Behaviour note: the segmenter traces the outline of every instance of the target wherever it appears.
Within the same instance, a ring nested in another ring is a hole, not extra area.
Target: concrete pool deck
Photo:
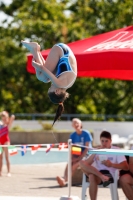
[[[63,175],[64,170],[66,163],[56,163],[58,164],[54,164],[32,165],[12,165],[11,168],[12,176],[10,177],[6,177],[6,167],[4,164],[3,171],[3,175],[0,179],[0,199],[3,200],[35,200],[56,200],[60,199],[61,196],[68,195],[68,187],[60,188],[58,185],[56,181],[56,176],[59,175]],[[107,188],[100,188],[98,192],[98,200],[104,200],[106,197],[106,200],[111,200],[110,194],[110,190]],[[72,187],[71,190],[71,195],[74,196],[78,196],[81,200],[81,186],[77,186],[79,187]],[[119,195],[119,200],[125,200],[125,196],[120,188],[118,189]],[[89,196],[88,196],[88,200],[90,199]],[[88,195],[88,191],[87,194]]]

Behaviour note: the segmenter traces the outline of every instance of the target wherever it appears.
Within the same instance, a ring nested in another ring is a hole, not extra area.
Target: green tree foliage
[[[48,48],[59,41],[63,41],[63,36],[62,32],[64,27],[65,16],[63,12],[65,5],[67,1],[61,1],[59,5],[55,0],[48,1],[50,0],[39,0],[35,1],[27,0],[13,0],[11,4],[7,7],[3,2],[1,5],[1,10],[7,14],[8,16],[12,17],[12,21],[7,25],[6,21],[2,22],[4,26],[6,24],[5,28],[1,26],[1,34],[0,41],[2,45],[0,55],[1,63],[0,74],[2,74],[1,82],[1,91],[0,104],[1,110],[6,109],[12,112],[52,112],[54,107],[55,106],[51,107],[51,104],[47,96],[48,85],[38,81],[35,75],[28,74],[26,71],[26,52],[25,48],[22,48],[20,41],[23,39],[29,39],[32,41],[36,41],[40,43],[42,48]]]
[[[70,5],[69,10],[71,10],[71,19],[70,23],[71,23],[69,34],[71,40],[75,40],[80,39],[94,35],[102,33],[121,28],[121,27],[130,25],[133,21],[133,1],[131,0],[125,1],[127,0],[79,0],[81,1],[75,0],[77,1],[71,1],[74,2]]]
[[[26,50],[21,45],[20,41],[23,39],[27,39],[31,41],[36,41],[40,44],[42,49],[46,49],[51,47],[58,42],[65,42],[65,43],[73,41],[109,31],[126,26],[131,25],[133,20],[133,1],[131,0],[83,0],[44,0],[12,0],[11,5],[5,5],[3,1],[0,6],[0,10],[12,18],[11,22],[4,20],[0,28],[0,41],[1,45],[0,52],[0,85],[1,89],[0,102],[0,110],[6,109],[13,113],[25,112],[30,113],[38,112],[45,113],[50,113],[55,112],[56,106],[51,104],[47,96],[47,91],[50,84],[45,84],[37,80],[35,75],[27,74],[26,67]],[[132,81],[120,81],[103,79],[85,78],[78,78],[73,87],[68,90],[71,95],[65,104],[65,113],[88,113],[117,114],[132,114],[133,94],[133,85]]]
[[[75,1],[69,6],[69,10],[71,10],[71,22],[72,26],[68,27],[71,29],[68,32],[68,39],[72,40],[76,40],[85,38],[94,35],[121,28],[125,26],[132,25],[133,19],[133,0],[126,1],[122,0],[79,0]],[[132,89],[131,89],[133,85],[132,81],[120,81],[104,79],[90,79],[77,79],[76,83],[70,90],[73,95],[74,93],[74,101],[70,103],[69,108],[69,112],[73,111],[74,112],[75,110],[81,113],[93,113],[114,114],[132,114],[133,112],[132,106],[133,100],[132,95],[133,97]]]

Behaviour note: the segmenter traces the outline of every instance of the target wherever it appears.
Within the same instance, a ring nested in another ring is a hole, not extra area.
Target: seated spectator
[[[92,143],[91,145],[92,139],[92,138],[91,134],[87,131],[82,129],[82,123],[80,119],[76,118],[75,117],[72,121],[72,126],[75,130],[75,132],[70,135],[70,139],[71,139],[73,144],[78,145],[78,144],[84,146],[88,146],[86,147],[92,148]],[[83,148],[82,146],[81,151],[81,155],[72,155],[72,175],[73,175],[75,171],[79,166],[79,161],[82,160],[83,157],[87,154],[88,150],[88,148]],[[58,184],[62,187],[66,185],[68,180],[68,164],[65,169],[64,176],[65,177],[60,177],[58,176],[56,177]]]
[[[126,156],[127,160],[127,161],[129,164],[129,171],[127,171],[121,170],[120,173],[120,184],[124,193],[128,199],[128,200],[132,200],[133,198],[133,157]],[[133,146],[132,145],[131,150],[133,150]]]
[[[126,160],[125,156],[113,155],[106,155],[92,154],[88,159],[84,161],[80,161],[80,166],[82,170],[89,178],[90,185],[89,188],[90,199],[92,200],[96,200],[98,187],[97,186],[101,184],[103,184],[104,187],[108,186],[111,183],[113,183],[114,176],[116,168],[117,169],[121,169],[128,170],[129,168],[128,164]],[[111,145],[111,135],[109,132],[105,131],[103,131],[100,136],[101,147],[99,148],[114,149],[118,149],[118,148]]]

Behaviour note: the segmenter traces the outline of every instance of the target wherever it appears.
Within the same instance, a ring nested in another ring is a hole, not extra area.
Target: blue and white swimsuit
[[[69,61],[69,57],[71,50],[68,46],[63,43],[59,43],[59,44],[54,45],[57,46],[61,48],[63,52],[63,55],[59,60],[55,70],[56,72],[55,76],[58,77],[62,75],[64,73],[69,72],[73,72],[75,74],[75,78],[74,79],[70,84],[65,87],[62,88],[66,88],[66,89],[72,86],[75,81],[77,75],[76,74],[73,70]]]
[[[58,77],[67,72],[71,72],[71,73],[73,72],[75,76],[74,77],[73,81],[65,87],[61,87],[66,89],[72,86],[76,79],[77,74],[74,72],[69,61],[69,57],[70,53],[72,53],[71,49],[65,44],[63,43],[58,43],[60,44],[56,44],[54,45],[60,47],[63,53],[63,55],[59,60],[56,67],[55,68],[54,73],[56,77]],[[45,73],[42,69],[42,73],[40,75],[40,70],[38,70],[39,72],[38,74],[36,69],[36,75],[38,79],[39,80],[46,83],[50,82],[50,79],[46,77]]]

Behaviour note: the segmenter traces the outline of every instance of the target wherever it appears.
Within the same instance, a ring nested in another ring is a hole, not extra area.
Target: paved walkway
[[[12,173],[12,177],[6,177],[6,169],[4,165],[3,170],[3,175],[0,179],[0,199],[3,200],[35,200],[59,200],[61,196],[68,195],[68,189],[67,187],[61,188],[58,186],[55,177],[58,175],[62,175],[64,170],[65,164],[66,163],[61,163],[59,164],[55,164],[33,165],[12,165],[11,169]],[[98,200],[111,200],[110,194],[110,190],[107,188],[100,188],[98,194]],[[71,195],[81,197],[81,186],[77,187],[72,187],[71,190]],[[119,200],[125,200],[125,197],[121,189],[118,189],[119,193]],[[88,199],[89,200],[89,196]]]

